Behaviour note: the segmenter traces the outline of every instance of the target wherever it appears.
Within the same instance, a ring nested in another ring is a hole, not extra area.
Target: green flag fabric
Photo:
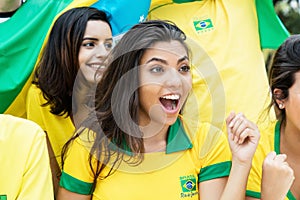
[[[27,0],[9,20],[0,24],[0,113],[6,113],[22,117],[26,117],[25,102],[27,93],[31,80],[31,76],[42,46],[53,22],[63,12],[74,7],[89,6],[94,7],[105,12],[112,27],[113,36],[117,36],[127,31],[130,27],[139,22],[145,20],[150,6],[150,0],[64,0]],[[128,13],[127,8],[128,6],[132,8],[132,12]]]
[[[55,16],[69,4],[73,0],[27,0],[13,16],[10,20],[0,23],[0,113],[4,113],[22,89],[32,71],[41,47],[49,28],[50,27]]]
[[[270,0],[256,0],[256,6],[257,14],[259,25],[259,29],[261,46],[262,48],[275,49],[279,47],[282,43],[289,35],[289,33],[280,20],[275,12],[273,2]]]

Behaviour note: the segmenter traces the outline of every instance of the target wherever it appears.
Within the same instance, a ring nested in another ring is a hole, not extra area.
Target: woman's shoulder
[[[33,121],[22,118],[17,117],[10,115],[4,114],[0,114],[0,128],[1,126],[0,133],[0,137],[5,138],[20,138],[17,140],[21,140],[23,141],[28,140],[32,140],[33,138],[37,138],[41,137],[41,138],[45,137],[45,134],[41,127]]]
[[[43,94],[41,90],[37,85],[33,84],[31,84],[28,90],[27,95],[27,101],[33,100],[33,99],[37,100],[41,103],[45,103],[46,101],[43,96]]]

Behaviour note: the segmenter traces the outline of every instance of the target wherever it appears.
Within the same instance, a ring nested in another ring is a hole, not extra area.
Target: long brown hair
[[[80,7],[71,9],[62,14],[55,22],[49,36],[49,38],[42,52],[41,58],[38,63],[36,69],[33,83],[40,88],[47,102],[42,106],[50,105],[50,112],[56,115],[65,115],[70,116],[72,112],[72,95],[73,87],[79,68],[80,68],[78,59],[80,47],[82,43],[88,20],[100,20],[105,22],[110,26],[107,17],[105,13],[94,8],[88,7]]]
[[[79,137],[84,130],[88,130],[91,134],[93,139],[89,157],[91,169],[94,174],[94,187],[96,186],[97,178],[106,178],[117,168],[121,161],[136,165],[142,162],[144,149],[142,134],[138,126],[138,119],[139,97],[138,91],[139,85],[139,63],[144,52],[156,42],[169,42],[173,40],[179,41],[184,47],[188,53],[187,45],[185,43],[186,36],[178,27],[169,22],[156,20],[141,23],[136,25],[126,33],[118,43],[112,50],[108,56],[108,67],[99,83],[98,83],[95,95],[95,109],[83,123],[84,128],[79,131],[65,146],[62,155],[62,159],[64,160],[69,146],[75,138]],[[110,163],[110,170],[108,174],[100,175],[107,163]],[[97,165],[93,166],[92,161],[95,157],[97,160]],[[129,159],[124,160],[125,153],[129,154]]]

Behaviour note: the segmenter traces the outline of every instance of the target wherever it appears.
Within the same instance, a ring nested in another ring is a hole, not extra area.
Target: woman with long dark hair
[[[108,52],[112,47],[112,35],[110,25],[105,13],[94,8],[88,7],[80,7],[71,9],[62,14],[55,22],[52,28],[36,68],[33,83],[28,92],[26,105],[27,109],[27,118],[39,124],[47,134],[49,144],[49,149],[53,176],[60,176],[60,155],[63,145],[73,136],[75,128],[86,117],[89,110],[89,94],[95,86],[105,68],[104,61]],[[94,75],[98,69],[98,77]]]
[[[300,199],[300,167],[299,169],[300,161],[299,149],[300,143],[299,137],[300,135],[300,76],[300,35],[292,35],[281,45],[275,53],[271,63],[269,74],[269,81],[272,98],[269,109],[275,109],[277,119],[269,122],[268,126],[261,128],[262,136],[262,141],[258,148],[254,158],[253,165],[249,178],[247,189],[247,199],[290,199],[288,200]]]
[[[180,113],[191,90],[192,78],[189,52],[185,40],[185,34],[176,26],[170,22],[158,21],[148,21],[136,25],[125,34],[108,56],[108,67],[97,87],[95,94],[95,109],[84,122],[72,139],[68,141],[63,152],[63,170],[61,178],[58,199],[167,199],[244,199],[247,178],[251,165],[252,158],[259,138],[259,133],[256,126],[250,122],[241,114],[231,114],[227,119],[230,149],[225,135],[221,131],[207,123],[199,124],[194,130]],[[215,139],[211,146],[205,143],[211,138]],[[230,160],[231,156],[230,147],[232,152],[232,167]]]

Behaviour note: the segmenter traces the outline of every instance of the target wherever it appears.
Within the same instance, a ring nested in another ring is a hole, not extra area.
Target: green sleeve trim
[[[64,188],[69,191],[80,194],[84,195],[88,195],[92,194],[92,191],[93,183],[88,183],[75,178],[71,176],[63,171],[62,170],[62,174],[60,180],[60,186]]]
[[[247,196],[259,199],[261,198],[261,196],[260,192],[255,192],[250,190],[246,190],[246,196]]]
[[[199,181],[200,182],[206,181],[209,180],[223,177],[228,176],[229,176],[230,171],[231,167],[231,161],[225,161],[227,162],[223,162],[212,165],[205,167],[200,170],[200,174],[198,175]]]
[[[255,192],[250,190],[246,190],[246,196],[247,196],[259,199],[261,198],[261,193],[259,192]],[[287,194],[287,198],[290,200],[296,200],[296,199],[289,190]]]

